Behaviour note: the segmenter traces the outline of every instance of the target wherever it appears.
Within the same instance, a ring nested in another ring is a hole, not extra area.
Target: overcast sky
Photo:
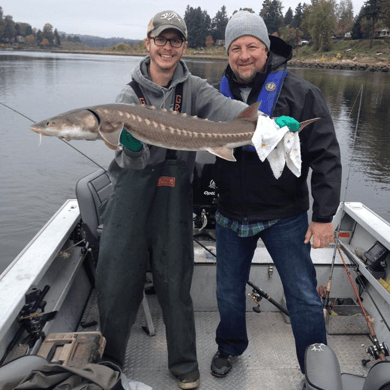
[[[27,22],[34,28],[43,29],[44,24],[49,23],[60,32],[64,32],[68,34],[91,35],[109,38],[114,37],[120,37],[130,39],[145,39],[147,23],[158,12],[169,9],[178,12],[183,18],[188,4],[182,1],[173,0],[164,6],[161,1],[147,0],[27,0],[0,0],[0,6],[3,10],[4,15],[12,15],[15,22]],[[224,4],[229,18],[235,10],[241,8],[251,8],[258,14],[262,6],[262,1],[256,0],[239,1],[211,0],[200,0],[190,4],[194,8],[200,7],[204,11],[213,19]],[[290,6],[294,12],[298,3],[311,3],[310,0],[281,0],[284,15]],[[352,0],[354,16],[359,12],[365,0]]]

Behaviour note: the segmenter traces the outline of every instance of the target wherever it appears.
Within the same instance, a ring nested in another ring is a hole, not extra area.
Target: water
[[[29,131],[30,120],[0,105],[0,273],[6,267],[63,203],[67,198],[75,198],[74,188],[78,179],[98,168],[59,139],[45,137],[39,147],[39,136]],[[382,73],[296,69],[291,70],[320,87],[326,98],[334,120],[342,152],[344,171],[343,198],[346,187],[346,179],[350,171],[346,197],[346,201],[361,201],[385,219],[390,220],[389,202],[390,176],[390,134],[387,121],[390,117],[390,75]],[[130,79],[131,71],[141,58],[137,57],[67,54],[9,52],[0,52],[0,102],[6,104],[34,121],[38,121],[71,109],[113,102],[120,90]],[[217,83],[227,62],[222,61],[186,61],[192,73],[207,79],[213,84]],[[101,142],[74,141],[71,143],[102,166],[107,167],[114,153]],[[363,103],[355,141],[355,134],[359,100],[354,104],[362,85],[364,86]]]

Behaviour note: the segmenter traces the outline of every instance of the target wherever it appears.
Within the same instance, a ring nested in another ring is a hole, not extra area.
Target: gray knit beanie
[[[245,11],[240,11],[235,14],[232,17],[229,21],[226,27],[225,34],[225,46],[227,53],[232,42],[241,37],[248,35],[253,36],[263,42],[266,46],[269,51],[270,47],[270,42],[268,34],[268,31],[263,19],[259,15]]]

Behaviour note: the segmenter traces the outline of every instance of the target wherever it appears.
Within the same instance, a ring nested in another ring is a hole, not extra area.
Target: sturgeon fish
[[[93,140],[102,139],[108,147],[115,150],[119,147],[119,139],[123,128],[136,139],[147,144],[169,149],[192,151],[198,151],[205,150],[228,161],[236,161],[233,154],[233,148],[252,144],[251,140],[256,128],[259,103],[255,103],[246,108],[233,120],[229,122],[214,122],[188,115],[149,106],[117,103],[100,105],[73,110],[45,120],[30,126],[31,130],[39,134],[47,136],[56,136],[68,141],[72,139]],[[315,118],[300,123],[300,130],[321,118]]]

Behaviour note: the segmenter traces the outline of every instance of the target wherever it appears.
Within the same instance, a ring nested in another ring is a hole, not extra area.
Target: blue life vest
[[[261,103],[258,110],[271,117],[276,106],[282,88],[286,77],[288,72],[286,64],[283,69],[278,68],[274,71],[269,73],[258,96],[256,101]],[[223,76],[221,80],[220,87],[220,92],[224,95],[233,99],[235,99],[231,91],[227,77]],[[251,151],[255,151],[255,148],[251,145],[243,146],[243,150]]]

